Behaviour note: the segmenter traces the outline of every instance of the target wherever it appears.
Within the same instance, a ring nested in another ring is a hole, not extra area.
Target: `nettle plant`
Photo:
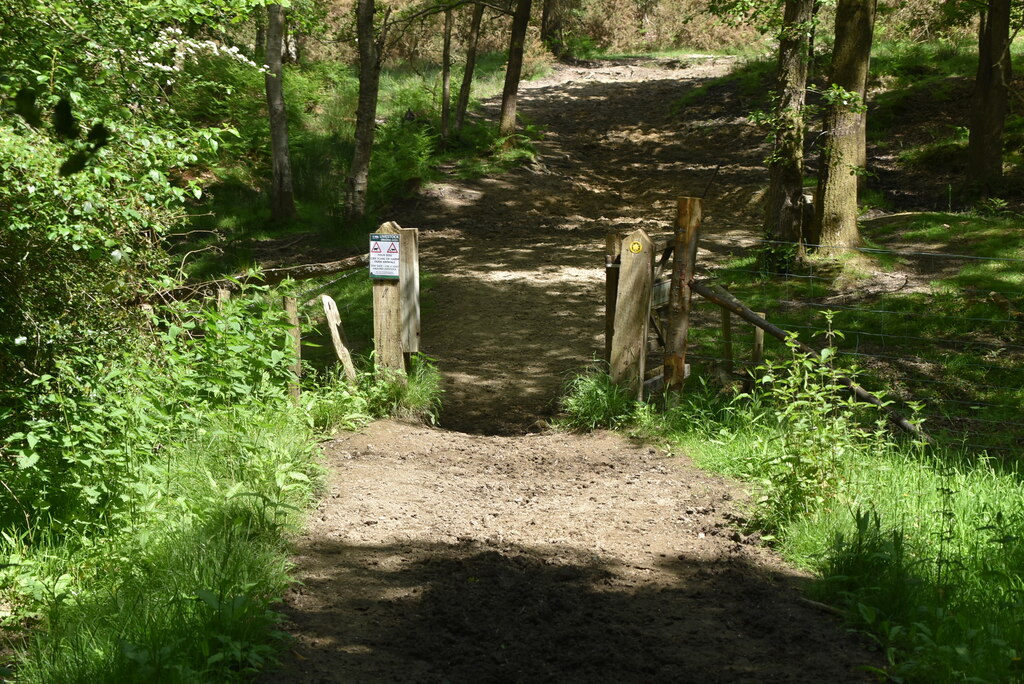
[[[184,302],[168,306],[152,315],[152,332],[116,355],[73,346],[55,362],[54,371],[35,378],[22,395],[15,429],[0,442],[0,483],[10,496],[0,498],[0,526],[38,527],[81,532],[123,524],[134,514],[132,492],[151,467],[161,465],[169,448],[212,414],[285,400],[293,360],[286,317],[265,291],[254,289],[248,295],[231,300],[222,310],[189,308]]]
[[[748,462],[749,476],[763,485],[756,523],[772,532],[799,515],[815,508],[839,492],[844,464],[855,454],[861,454],[885,442],[889,436],[884,417],[877,408],[857,401],[840,379],[850,373],[835,367],[836,348],[831,344],[843,334],[831,328],[831,316],[827,313],[828,325],[825,335],[829,344],[816,356],[801,352],[794,336],[787,341],[791,357],[785,361],[766,364],[760,382],[769,402],[775,406],[773,428],[759,435],[756,450]]]

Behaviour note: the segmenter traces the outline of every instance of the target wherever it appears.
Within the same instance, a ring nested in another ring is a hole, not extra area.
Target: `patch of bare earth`
[[[437,359],[447,389],[441,429],[384,421],[325,445],[329,490],[296,545],[296,585],[285,598],[286,629],[296,638],[290,655],[266,682],[847,682],[866,680],[858,666],[877,661],[831,615],[800,600],[799,585],[807,579],[734,527],[746,497],[735,485],[694,468],[686,457],[631,443],[615,434],[572,435],[542,430],[540,419],[552,412],[565,374],[597,357],[603,347],[603,244],[609,229],[643,227],[654,233],[668,228],[676,195],[702,194],[719,162],[725,164],[709,191],[706,255],[729,253],[751,239],[752,195],[762,181],[760,135],[727,108],[679,112],[671,105],[679,96],[729,65],[696,58],[672,63],[641,61],[569,67],[523,89],[522,113],[547,131],[538,163],[495,178],[430,185],[391,219],[422,229],[422,268],[435,275],[423,329],[423,351]]]

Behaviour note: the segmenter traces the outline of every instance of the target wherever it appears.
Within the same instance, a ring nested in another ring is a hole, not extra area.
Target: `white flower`
[[[20,337],[16,337],[14,341],[14,345],[19,346],[21,346],[27,344],[27,337],[25,336],[18,336]]]

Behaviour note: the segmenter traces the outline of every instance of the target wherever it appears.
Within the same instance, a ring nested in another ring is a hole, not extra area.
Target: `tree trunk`
[[[481,2],[474,5],[469,36],[468,35],[465,71],[457,102],[455,118],[455,131],[458,132],[462,130],[469,101],[475,67],[480,28],[485,7]]]
[[[374,34],[375,0],[357,0],[357,31],[359,55],[359,90],[356,117],[354,151],[349,174],[349,193],[347,207],[350,216],[358,220],[366,217],[367,205],[367,195],[371,156],[375,132],[380,70],[380,47]]]
[[[266,23],[257,13],[257,24],[253,50],[253,60],[259,64],[264,60],[266,55]]]
[[[809,66],[810,35],[809,30],[815,0],[786,0],[783,25],[780,37],[778,71],[778,85],[779,99],[776,112],[777,118],[773,151],[769,164],[769,188],[766,196],[765,233],[769,240],[788,243],[770,251],[779,255],[788,254],[794,247],[799,257],[804,249],[802,218],[803,214],[803,169],[804,125],[803,114]]]
[[[516,127],[516,117],[517,95],[522,70],[524,47],[530,16],[532,0],[519,0],[513,17],[506,75],[503,92],[499,132],[500,137],[508,138],[514,134]]]
[[[867,55],[864,59],[864,80],[860,87],[861,99],[864,109],[857,113],[857,158],[854,164],[859,170],[857,177],[857,189],[862,190],[867,182],[867,80],[870,76],[871,70],[871,49],[868,45]],[[872,4],[869,33],[874,36],[874,18],[877,14],[878,0],[871,0]]]
[[[285,221],[294,217],[295,209],[290,161],[287,118],[283,90],[282,49],[284,25],[284,12],[280,4],[271,4],[267,6],[268,20],[267,30],[266,63],[270,70],[265,75],[265,86],[271,138],[272,168],[272,184],[270,202],[272,221]]]
[[[816,202],[815,227],[819,244],[832,248],[847,248],[859,245],[860,239],[856,222],[857,212],[858,155],[860,146],[860,126],[858,108],[862,106],[872,40],[873,26],[877,0],[839,0],[836,11],[835,36],[832,65],[832,84],[854,95],[855,102],[837,98],[826,109],[824,129],[824,142]]]
[[[561,54],[561,41],[558,35],[560,33],[556,7],[558,0],[543,0],[540,33],[541,41],[556,55]]]
[[[979,30],[979,58],[969,126],[968,163],[968,183],[985,194],[994,190],[1002,177],[1003,155],[1003,133],[1008,106],[1009,91],[1008,86],[1012,77],[1012,68],[1009,48],[1010,36],[1010,0],[988,0],[988,9],[982,14]]]
[[[451,45],[452,23],[452,9],[447,9],[444,14],[442,69],[442,93],[440,130],[442,145],[446,143],[450,132],[451,110]]]

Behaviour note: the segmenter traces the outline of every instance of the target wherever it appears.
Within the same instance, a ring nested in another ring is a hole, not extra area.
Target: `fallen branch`
[[[369,263],[368,253],[335,261],[278,268],[266,269],[256,274],[243,274],[227,278],[186,285],[168,290],[158,291],[149,296],[148,300],[159,299],[165,301],[185,300],[200,297],[210,296],[219,289],[237,291],[247,284],[274,285],[288,279],[303,280],[344,272],[365,266]]]

